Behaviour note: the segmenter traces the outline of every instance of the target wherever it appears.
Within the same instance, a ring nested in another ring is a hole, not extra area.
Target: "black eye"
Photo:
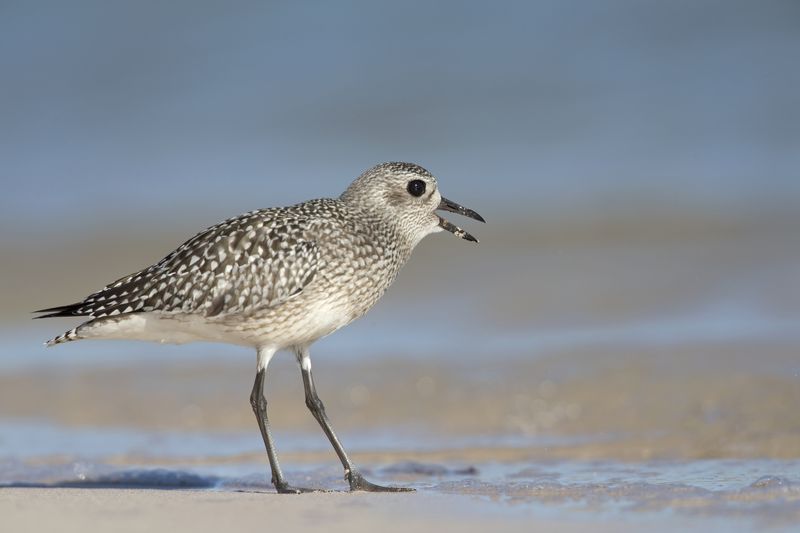
[[[407,188],[408,191],[412,196],[417,197],[421,196],[425,191],[426,185],[424,181],[420,180],[413,180],[408,183]]]

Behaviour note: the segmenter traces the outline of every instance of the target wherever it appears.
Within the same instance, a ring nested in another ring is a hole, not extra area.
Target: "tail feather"
[[[82,305],[81,301],[80,303],[76,303],[33,311],[33,313],[48,313],[43,315],[35,317],[33,318],[36,319],[58,317],[80,316],[84,314],[77,311]]]
[[[50,347],[55,345],[81,339],[82,338],[79,334],[78,331],[81,326],[76,327],[71,329],[62,334],[51,339],[45,342],[45,346]]]

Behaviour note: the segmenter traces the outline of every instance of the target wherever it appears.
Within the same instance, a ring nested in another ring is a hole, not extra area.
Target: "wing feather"
[[[315,277],[320,258],[316,243],[304,237],[307,220],[300,213],[294,214],[287,208],[254,211],[225,221],[194,236],[156,264],[111,283],[79,303],[42,310],[52,316],[90,316],[96,318],[126,313],[154,311],[199,314],[212,317],[234,314],[248,314],[260,309],[275,307],[300,293]]]

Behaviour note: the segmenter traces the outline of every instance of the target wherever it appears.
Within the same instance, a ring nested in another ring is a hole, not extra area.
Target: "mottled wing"
[[[249,314],[257,310],[277,306],[301,292],[315,277],[320,254],[314,242],[303,238],[305,221],[283,209],[268,209],[252,212],[223,222],[197,235],[153,266],[120,279],[76,304],[43,311],[55,311],[50,316],[90,316],[97,318],[127,313],[153,311],[198,314],[210,317],[231,314]]]

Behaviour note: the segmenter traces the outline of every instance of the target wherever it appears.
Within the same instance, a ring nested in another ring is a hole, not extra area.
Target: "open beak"
[[[442,197],[437,210],[443,210],[459,214],[485,223],[485,220],[476,212],[470,209],[464,207],[443,197]],[[476,238],[464,230],[439,216],[439,226],[444,229],[463,239],[474,242],[479,242]]]

